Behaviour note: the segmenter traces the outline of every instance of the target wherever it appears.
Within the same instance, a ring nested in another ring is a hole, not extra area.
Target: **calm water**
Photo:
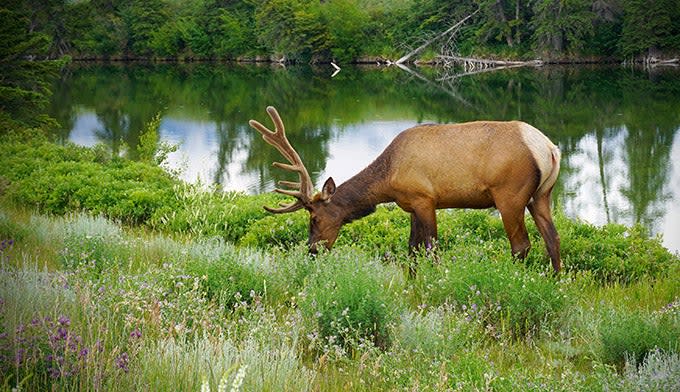
[[[459,122],[483,119],[521,119],[543,130],[563,150],[562,170],[553,196],[567,214],[597,224],[617,222],[629,225],[638,222],[663,235],[667,248],[680,251],[680,70],[664,69],[649,71],[610,67],[551,67],[503,70],[452,79],[434,70],[418,69],[419,75],[392,67],[374,68],[345,68],[333,78],[331,68],[235,66],[221,64],[137,65],[74,65],[66,71],[56,87],[51,112],[65,128],[60,138],[84,145],[104,144],[114,154],[125,152],[134,159],[141,131],[154,114],[161,113],[160,140],[180,146],[168,159],[168,167],[179,170],[186,181],[220,185],[223,189],[258,193],[271,191],[275,180],[286,177],[271,166],[272,160],[282,160],[247,124],[249,119],[269,121],[264,109],[268,104],[278,107],[292,144],[297,148],[318,187],[330,175],[340,184],[373,160],[399,131],[421,122]]]

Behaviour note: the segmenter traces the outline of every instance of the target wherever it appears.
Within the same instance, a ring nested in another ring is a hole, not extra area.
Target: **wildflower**
[[[208,380],[205,378],[204,378],[201,385],[201,392],[210,392],[210,386]]]
[[[58,379],[61,373],[59,369],[55,367],[49,369],[50,375],[50,377],[53,379]]]
[[[23,361],[25,357],[24,355],[25,353],[25,349],[21,348],[20,348],[16,351],[15,356],[15,363],[18,365],[20,365]]]
[[[69,326],[70,324],[70,319],[66,316],[61,315],[58,319],[59,324],[63,326]]]
[[[118,368],[122,369],[125,373],[129,372],[129,358],[128,353],[124,352],[116,358],[115,362]]]
[[[142,334],[140,330],[137,328],[130,333],[130,338],[136,339],[141,338]]]
[[[225,372],[219,382],[217,391],[220,392],[227,392],[228,374],[230,373],[226,372]]]
[[[248,365],[243,365],[238,371],[232,383],[232,385],[231,392],[233,392],[240,391],[245,377],[245,373],[247,369]]]

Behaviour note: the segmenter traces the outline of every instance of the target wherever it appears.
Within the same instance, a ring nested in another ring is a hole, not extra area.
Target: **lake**
[[[412,66],[410,72],[396,67],[345,67],[334,76],[331,66],[310,67],[248,66],[215,63],[173,64],[75,64],[68,67],[54,88],[50,112],[64,127],[57,137],[83,145],[103,144],[113,155],[125,153],[134,159],[144,126],[158,113],[161,117],[159,141],[177,145],[179,150],[169,155],[166,165],[185,180],[253,194],[272,191],[276,179],[291,178],[270,164],[283,159],[247,123],[252,118],[270,124],[264,107],[273,104],[279,110],[292,145],[297,149],[318,188],[331,175],[339,185],[372,161],[400,131],[419,123],[520,119],[538,127],[562,149],[562,169],[552,198],[567,215],[596,224],[616,222],[628,225],[639,223],[664,237],[664,245],[673,251],[680,249],[680,70],[672,68],[642,69],[613,66],[546,66],[538,68],[518,68],[464,75],[441,69]]]

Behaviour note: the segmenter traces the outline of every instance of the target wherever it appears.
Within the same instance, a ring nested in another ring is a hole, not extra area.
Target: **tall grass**
[[[561,277],[552,276],[539,246],[525,263],[510,258],[498,218],[483,212],[443,214],[441,226],[451,234],[436,254],[416,257],[418,268],[415,279],[408,276],[406,249],[399,249],[402,213],[397,209],[383,208],[373,217],[386,234],[379,252],[370,246],[380,241],[367,226],[353,225],[345,235],[365,244],[340,243],[333,251],[310,257],[298,239],[251,248],[216,237],[187,232],[169,235],[121,225],[99,215],[75,214],[50,217],[4,207],[0,212],[0,356],[2,389],[20,386],[24,390],[195,390],[237,384],[244,390],[503,390],[658,390],[671,386],[678,369],[678,302],[680,294],[676,273],[680,265],[677,256],[662,254],[662,269],[644,267],[629,279],[610,279],[620,267],[602,265],[600,271],[577,265]],[[633,238],[628,244],[624,235],[591,228],[575,230],[580,224],[557,220],[568,237],[614,242],[607,246],[656,249],[656,239]],[[266,225],[262,223],[260,240],[266,241]],[[395,219],[394,232],[383,218]],[[582,256],[567,253],[572,262]],[[614,257],[627,257],[624,251]]]

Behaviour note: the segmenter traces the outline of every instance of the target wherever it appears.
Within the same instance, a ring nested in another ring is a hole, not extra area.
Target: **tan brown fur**
[[[376,204],[394,202],[411,215],[411,232],[409,244],[412,248],[423,247],[430,250],[435,244],[437,237],[436,209],[449,208],[484,208],[495,207],[499,210],[514,255],[523,259],[529,251],[530,245],[524,221],[525,208],[529,209],[546,244],[555,272],[560,270],[559,239],[550,212],[550,194],[558,174],[560,157],[558,148],[538,130],[525,123],[516,121],[506,122],[481,121],[459,124],[417,126],[400,133],[378,158],[358,174],[336,188],[332,178],[327,179],[321,192],[302,204],[310,213],[310,251],[316,251],[317,244],[324,243],[329,249],[333,244],[342,225],[374,212]]]

